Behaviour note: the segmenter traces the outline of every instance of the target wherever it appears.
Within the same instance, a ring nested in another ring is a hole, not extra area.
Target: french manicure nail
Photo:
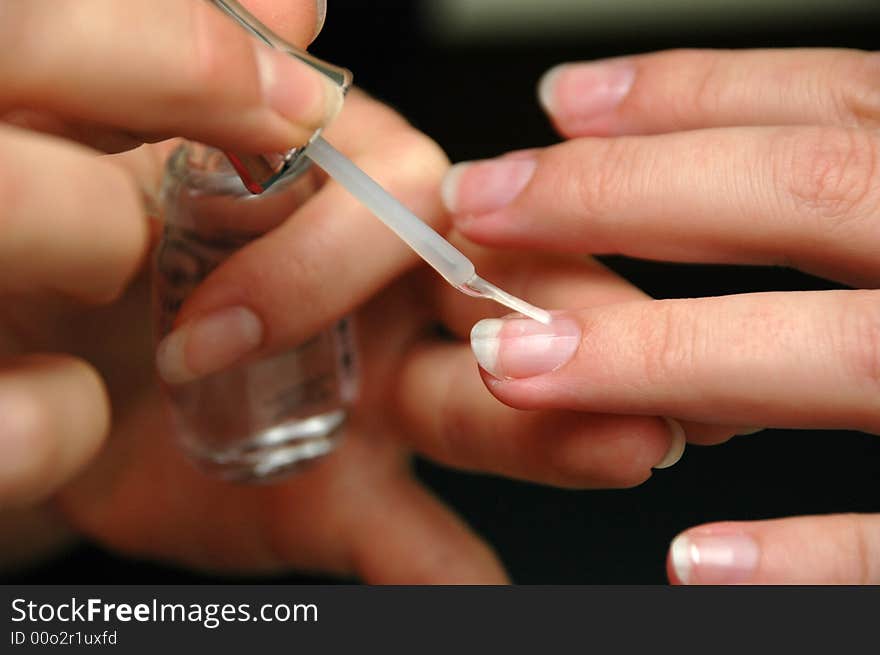
[[[286,53],[258,44],[254,44],[263,95],[270,107],[283,117],[299,126],[315,128],[329,124],[342,109],[344,98],[343,90],[334,82],[309,66]]]
[[[661,461],[652,468],[657,469],[665,469],[671,467],[677,463],[682,457],[686,447],[686,435],[684,430],[679,422],[667,417],[663,418],[668,427],[672,437],[669,449]]]
[[[448,210],[453,213],[477,215],[500,210],[512,202],[528,184],[536,169],[537,163],[533,157],[507,158],[474,162],[466,162],[455,165],[447,172],[441,187],[442,198]]]
[[[156,361],[159,374],[168,384],[181,384],[228,367],[258,348],[262,340],[263,330],[261,322],[253,312],[244,307],[233,307],[213,313],[182,326],[166,336],[157,347]]]
[[[315,38],[319,35],[323,28],[326,19],[327,11],[327,0],[316,0],[316,23]]]
[[[720,534],[700,534],[696,530],[676,536],[671,545],[671,560],[676,576],[682,584],[732,584],[748,582],[752,577],[758,565],[760,554],[759,546],[751,536],[742,533]]]
[[[476,323],[471,332],[471,343],[474,354],[480,366],[489,373],[499,379],[519,379],[537,376],[557,370],[571,360],[580,345],[581,332],[577,323],[565,317],[555,318],[548,326],[526,318],[511,317],[504,319],[486,319]]]
[[[547,71],[541,79],[538,88],[539,101],[548,114],[563,121],[568,125],[589,123],[597,118],[614,110],[629,93],[635,78],[635,68],[625,60],[607,62],[562,64]]]

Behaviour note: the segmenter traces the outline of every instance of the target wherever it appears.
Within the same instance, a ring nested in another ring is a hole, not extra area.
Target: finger
[[[471,354],[464,344],[426,343],[409,353],[400,367],[394,404],[403,426],[403,432],[413,448],[435,460],[460,468],[483,471],[567,488],[616,488],[637,486],[650,477],[652,468],[665,468],[677,462],[683,452],[685,436],[680,426],[656,418],[544,411],[520,411],[501,404],[486,390],[479,376]]]
[[[601,61],[563,64],[548,71],[539,84],[539,99],[559,131],[566,137],[664,133],[710,127],[754,125],[805,125],[876,126],[880,120],[880,96],[877,92],[877,82],[880,78],[880,54],[838,49],[773,49],[738,51],[710,50],[677,50]]]
[[[34,504],[45,498],[76,474],[96,453],[108,431],[110,410],[105,388],[99,376],[90,366],[79,360],[59,355],[25,356],[4,362],[0,368],[0,508],[17,507]]]
[[[351,311],[416,262],[416,257],[403,243],[342,187],[331,181],[291,218],[271,233],[236,253],[207,278],[186,302],[176,321],[177,329],[163,341],[159,354],[159,371],[168,382],[178,383],[206,374],[260,351],[264,352],[301,342],[323,326]],[[409,129],[384,136],[382,148],[354,156],[354,162],[425,220],[444,232],[446,218],[436,193],[436,184],[448,164],[439,148],[423,136]],[[225,337],[222,345],[200,335],[217,332],[216,325],[221,325]],[[289,311],[292,298],[298,307],[309,307],[308,311]]]
[[[47,289],[73,295],[92,302],[105,302],[117,297],[140,266],[148,245],[148,228],[138,190],[130,177],[112,163],[95,157],[87,150],[47,137],[0,126],[0,223],[3,227],[0,243],[0,293]]]
[[[104,128],[103,126],[89,125],[82,122],[63,119],[51,113],[24,109],[11,111],[0,117],[0,122],[24,129],[40,132],[73,141],[102,152],[109,153],[118,153],[128,151],[136,148],[142,144],[143,140],[121,130]]]
[[[55,113],[66,118],[134,132],[171,136],[185,136],[225,147],[261,151],[283,150],[307,140],[316,128],[329,122],[342,106],[342,94],[335,84],[293,57],[263,45],[205,0],[136,0],[122,4],[114,0],[95,0],[85,4],[76,0],[22,0],[5,4],[0,36],[7,46],[0,57],[0,75],[5,81],[0,93],[0,111],[22,107]],[[263,0],[254,8],[269,14],[300,43],[308,42],[314,33],[317,18],[315,2],[289,2],[283,11]]]
[[[585,307],[648,299],[645,293],[594,259],[580,255],[545,255],[512,251],[494,250],[473,244],[454,231],[449,236],[450,242],[470,259],[481,276],[519,297],[544,308]],[[467,339],[473,324],[482,318],[497,317],[509,313],[508,309],[492,301],[472,298],[463,294],[432,271],[424,271],[432,290],[438,315],[447,329],[458,338]]]
[[[105,474],[80,477],[58,500],[66,515],[74,518],[78,530],[117,550],[143,558],[161,558],[203,571],[270,574],[293,570],[350,577],[358,574],[375,583],[505,583],[504,571],[490,548],[459,519],[408,476],[405,455],[383,430],[370,434],[354,430],[333,454],[316,463],[309,471],[276,485],[235,485],[198,473],[181,455],[167,434],[164,417],[147,404],[121,419],[137,432],[135,439],[110,440],[107,454],[95,463]],[[132,458],[145,465],[131,467]]]
[[[360,578],[368,584],[507,584],[509,580],[500,562],[489,546],[481,539],[458,517],[417,482],[408,477],[400,477],[386,482],[384,487],[376,492],[375,503],[353,524],[350,549],[354,568]]]
[[[815,516],[753,522],[732,522],[704,525],[684,532],[672,542],[667,564],[670,580],[677,584],[880,584],[880,515],[854,515]]]
[[[860,285],[880,284],[880,261],[876,256],[880,241],[875,219],[880,208],[880,185],[876,166],[880,145],[874,132],[827,128],[732,128],[657,136],[614,139],[579,139],[547,149],[533,158],[505,158],[454,167],[444,180],[444,199],[455,214],[456,228],[469,238],[487,245],[598,253],[611,253],[688,262],[786,264]]]
[[[302,47],[312,42],[322,30],[326,18],[327,6],[327,0],[287,0],[283,3],[276,0],[241,0],[241,3],[263,23],[268,26],[275,32],[293,43]]]
[[[450,235],[451,242],[471,259],[482,276],[498,284],[504,289],[541,307],[553,309],[593,307],[649,299],[645,293],[595,260],[581,256],[542,256],[483,248],[465,240],[453,231]],[[474,324],[485,318],[498,318],[507,313],[506,309],[492,302],[476,300],[462,294],[428,270],[432,278],[437,313],[446,328],[456,337],[467,339]],[[749,428],[711,425],[689,421],[681,421],[689,442],[701,444],[719,444],[737,434],[748,432]]]
[[[714,424],[858,429],[880,434],[880,414],[876,400],[880,381],[878,293],[873,291],[771,293],[688,300],[636,302],[560,314],[549,327],[526,319],[492,320],[475,325],[471,342],[491,392],[503,402],[519,408],[557,408],[591,411],[669,416]]]

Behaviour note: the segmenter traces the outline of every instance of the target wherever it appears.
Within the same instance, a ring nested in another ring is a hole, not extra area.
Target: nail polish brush
[[[377,183],[319,135],[306,147],[304,154],[344,187],[382,221],[455,288],[470,296],[490,299],[539,322],[549,324],[551,320],[550,313],[506,292],[477,275],[473,263],[462,253],[386,191]]]

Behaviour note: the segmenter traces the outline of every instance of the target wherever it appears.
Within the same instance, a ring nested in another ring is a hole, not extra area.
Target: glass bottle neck
[[[207,237],[246,240],[258,237],[289,219],[316,191],[319,185],[318,175],[304,158],[299,171],[287,175],[263,194],[254,195],[249,192],[226,157],[220,150],[197,143],[184,142],[171,156],[167,165],[162,194],[163,218],[167,224],[190,230]]]

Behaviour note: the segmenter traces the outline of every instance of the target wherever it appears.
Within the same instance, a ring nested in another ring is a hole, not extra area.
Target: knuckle
[[[839,116],[843,123],[859,126],[872,127],[880,127],[880,53],[846,53],[832,69],[833,79],[843,81],[831,86],[835,89],[834,98]]]
[[[835,531],[837,537],[839,553],[843,556],[837,561],[842,570],[838,571],[838,582],[848,584],[876,584],[880,578],[880,573],[878,569],[876,549],[880,541],[880,535],[877,527],[864,516],[856,514],[846,514],[839,517],[838,530]]]
[[[188,50],[183,56],[177,55],[167,62],[174,67],[166,77],[163,92],[167,101],[174,106],[191,104],[209,97],[236,98],[240,104],[258,94],[258,76],[256,72],[253,46],[247,36],[223,16],[204,3],[186,2],[184,11],[188,12],[186,19],[189,25]],[[242,62],[251,62],[252,72],[249,76],[234,74],[242,69]]]
[[[786,132],[776,141],[782,155],[778,159],[782,166],[776,176],[783,182],[777,186],[788,194],[799,213],[814,217],[819,223],[820,233],[836,227],[845,227],[853,220],[863,217],[875,204],[878,146],[874,138],[867,132],[834,128],[817,128]]]
[[[853,376],[859,386],[864,386],[871,395],[880,393],[880,301],[880,291],[858,291],[852,293],[861,296],[857,302],[847,304],[842,313],[842,327],[839,348],[842,353],[842,360],[848,369],[848,373]]]
[[[724,96],[730,86],[720,73],[722,58],[718,53],[711,53],[703,51],[693,57],[691,65],[697,68],[698,72],[697,77],[692,86],[693,94],[682,94],[682,103],[681,112],[684,116],[695,115],[699,117],[709,117],[717,115],[724,102]],[[683,122],[693,124],[692,118]]]
[[[383,148],[388,158],[388,163],[394,167],[389,170],[403,171],[414,183],[435,185],[449,166],[449,161],[444,152],[436,142],[426,135],[411,127],[407,126],[397,130],[384,141]]]
[[[581,224],[594,226],[596,235],[601,235],[604,249],[621,250],[625,244],[614,244],[616,229],[603,229],[603,223],[614,219],[615,210],[620,204],[620,199],[629,196],[634,177],[632,173],[634,162],[638,162],[640,176],[649,176],[651,166],[650,151],[634,152],[636,140],[621,138],[612,140],[598,139],[582,139],[551,148],[544,154],[551,159],[539,162],[539,168],[544,168],[542,174],[552,197],[563,207],[575,208],[578,213],[586,219]],[[585,143],[590,150],[584,150]]]
[[[645,384],[651,387],[668,385],[671,379],[689,377],[695,371],[700,349],[700,331],[691,318],[679,310],[688,301],[677,301],[663,300],[650,303],[634,324],[635,342],[641,350],[640,357],[641,374]]]

